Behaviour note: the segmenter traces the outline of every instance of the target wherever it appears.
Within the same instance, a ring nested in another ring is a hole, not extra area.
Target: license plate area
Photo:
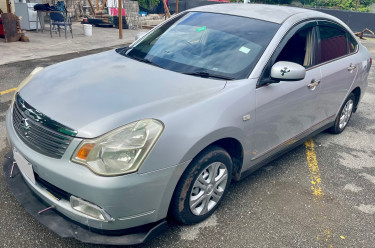
[[[31,180],[31,182],[35,184],[35,179],[34,172],[32,166],[32,164],[27,161],[16,149],[13,149],[14,160],[15,160],[20,171],[25,175]]]

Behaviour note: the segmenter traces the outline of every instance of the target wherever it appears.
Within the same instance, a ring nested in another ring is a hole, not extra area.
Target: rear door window
[[[358,44],[355,38],[348,34],[349,40],[348,38],[349,44],[349,53],[353,53],[357,51],[358,47]]]
[[[327,26],[319,26],[320,42],[320,58],[319,63],[323,63],[344,56],[348,53],[347,41],[346,36],[346,32],[342,30],[335,28]]]

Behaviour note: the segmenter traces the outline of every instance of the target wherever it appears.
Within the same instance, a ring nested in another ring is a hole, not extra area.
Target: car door
[[[321,84],[322,90],[318,97],[318,104],[325,108],[325,117],[332,117],[337,114],[351,87],[356,77],[358,71],[360,60],[356,56],[358,49],[358,44],[355,39],[342,27],[332,22],[324,21],[318,21],[318,54],[317,58],[322,74]]]
[[[306,132],[323,119],[322,110],[315,108],[317,97],[321,89],[319,85],[321,78],[321,73],[320,68],[315,66],[315,61],[317,45],[316,38],[316,21],[310,21],[298,25],[288,32],[274,53],[264,71],[256,91],[256,121],[254,132],[255,145],[252,153],[254,162],[257,163],[277,152],[284,147],[296,141],[298,137]],[[270,66],[279,61],[288,61],[298,63],[306,68],[306,74],[304,80],[294,81],[287,81],[273,82],[270,78]],[[310,48],[306,47],[310,40]],[[310,59],[309,63],[305,62]]]

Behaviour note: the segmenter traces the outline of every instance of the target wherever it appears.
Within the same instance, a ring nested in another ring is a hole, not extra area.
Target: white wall
[[[5,13],[7,13],[7,10],[6,1],[9,1],[7,0],[0,0],[0,9]],[[11,0],[11,10],[13,14],[15,12],[14,5],[14,0]]]
[[[370,11],[371,13],[375,13],[375,3],[370,6]]]

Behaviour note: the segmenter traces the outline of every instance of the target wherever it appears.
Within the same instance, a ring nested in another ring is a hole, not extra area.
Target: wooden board
[[[108,0],[104,0],[104,2],[103,2],[101,7],[101,11],[103,11],[105,5],[107,1]]]
[[[3,26],[4,30],[5,42],[12,42],[19,41],[22,35],[22,33],[18,33],[17,26],[18,17],[15,15],[11,13],[3,13],[2,16]]]

